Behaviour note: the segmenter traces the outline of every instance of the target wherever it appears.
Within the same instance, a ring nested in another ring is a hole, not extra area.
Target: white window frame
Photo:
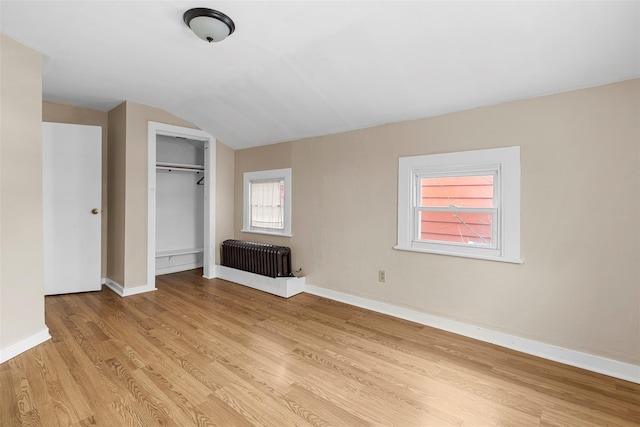
[[[398,240],[395,249],[515,263],[522,263],[520,256],[520,147],[510,147],[440,154],[404,157],[399,157],[398,184]],[[427,177],[464,176],[467,175],[494,175],[494,215],[492,246],[470,245],[448,242],[418,240],[420,210],[419,204],[420,190],[420,179]]]
[[[242,232],[260,234],[277,235],[287,237],[292,237],[291,230],[291,208],[292,204],[291,197],[291,168],[257,171],[244,173],[243,196],[243,225]],[[268,180],[284,180],[284,199],[283,214],[284,228],[281,229],[251,226],[251,182],[265,181]]]

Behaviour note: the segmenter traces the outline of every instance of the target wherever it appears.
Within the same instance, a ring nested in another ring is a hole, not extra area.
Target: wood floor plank
[[[640,385],[571,367],[305,293],[285,299],[218,279],[205,280],[200,269],[157,277],[157,291],[123,298],[106,289],[99,292],[45,297],[46,319],[52,339],[0,365],[0,426],[275,426],[486,426],[491,425],[540,426],[640,426]]]
[[[204,413],[209,417],[208,424],[203,422],[196,425],[206,427],[207,425],[223,427],[233,426],[236,427],[249,427],[254,425],[249,420],[233,410],[231,407],[214,395],[212,396],[196,408],[201,412]]]
[[[311,413],[315,425],[340,426],[342,425],[356,427],[364,427],[373,425],[373,424],[349,412],[338,405],[330,401],[323,398],[319,395],[308,390],[295,383],[290,386],[285,398],[289,401],[296,402],[298,406]]]
[[[636,422],[631,422],[614,416],[603,414],[598,412],[568,404],[556,405],[544,409],[541,419],[540,426],[555,426],[560,427],[569,425],[570,426],[588,425],[593,426],[624,427],[636,427],[640,424]]]

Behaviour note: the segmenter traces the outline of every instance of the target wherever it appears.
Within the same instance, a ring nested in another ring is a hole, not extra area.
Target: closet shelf
[[[156,252],[156,258],[176,256],[181,255],[185,255],[199,253],[203,252],[205,250],[202,248],[183,248],[185,249],[180,249],[161,251]]]
[[[180,163],[174,163],[156,162],[156,170],[166,170],[187,171],[191,171],[200,172],[204,171],[204,165],[178,164]]]

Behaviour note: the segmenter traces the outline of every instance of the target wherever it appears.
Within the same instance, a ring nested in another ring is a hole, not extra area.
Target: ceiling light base
[[[223,13],[212,9],[204,8],[194,8],[184,12],[183,19],[186,25],[200,38],[209,42],[218,42],[223,40],[235,31],[235,25],[232,19]]]

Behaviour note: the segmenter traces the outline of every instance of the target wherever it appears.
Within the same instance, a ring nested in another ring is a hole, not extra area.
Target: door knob
[[[93,209],[92,209],[91,213],[95,215],[99,214],[100,210],[96,208],[95,208]]]

